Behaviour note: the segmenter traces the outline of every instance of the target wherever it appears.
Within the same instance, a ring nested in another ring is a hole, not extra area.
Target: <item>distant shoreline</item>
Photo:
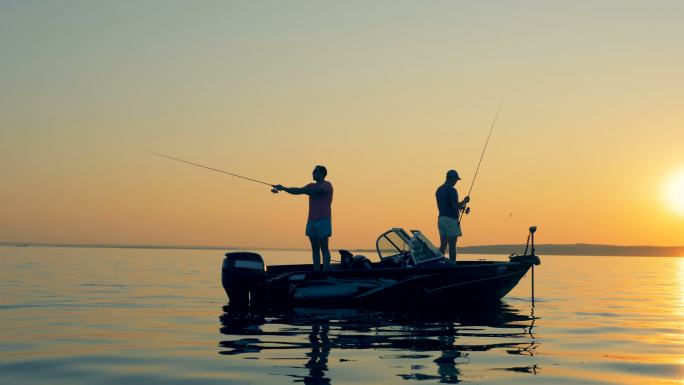
[[[579,244],[547,244],[535,245],[536,254],[541,255],[600,256],[631,256],[684,257],[684,246],[626,246],[577,243]],[[30,242],[0,242],[0,247],[54,247],[77,248],[102,248],[135,249],[186,250],[222,250],[226,251],[247,250],[271,250],[300,251],[307,252],[309,249],[301,248],[248,247],[222,246],[199,246],[177,245],[131,244],[68,243]],[[459,247],[459,252],[466,254],[493,254],[504,255],[513,253],[522,254],[525,248],[524,244],[505,244],[503,245],[484,245]],[[375,249],[352,249],[349,251],[360,252],[375,252]]]
[[[684,257],[684,246],[626,246],[577,243],[579,244],[545,244],[535,245],[535,252],[539,255],[560,255],[583,256],[646,256],[669,257]],[[471,254],[507,254],[514,253],[523,254],[526,245],[508,245],[488,245],[460,247],[459,252]]]
[[[257,247],[214,246],[200,246],[178,245],[133,244],[111,244],[89,243],[60,243],[38,242],[0,242],[0,247],[53,247],[76,248],[105,248],[128,249],[150,249],[173,250],[258,250],[279,250],[298,251],[306,249],[292,248]]]

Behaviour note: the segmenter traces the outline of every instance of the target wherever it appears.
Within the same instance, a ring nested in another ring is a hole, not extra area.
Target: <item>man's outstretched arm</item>
[[[284,191],[290,194],[295,195],[300,195],[304,194],[313,196],[314,195],[319,195],[327,193],[324,189],[315,186],[295,187],[286,187],[279,184],[274,187],[280,191]]]

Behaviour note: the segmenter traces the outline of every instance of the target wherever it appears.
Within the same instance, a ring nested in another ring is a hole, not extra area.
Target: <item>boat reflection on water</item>
[[[326,384],[333,383],[328,373],[331,354],[335,365],[356,361],[367,362],[369,350],[376,360],[419,362],[424,365],[410,365],[406,374],[407,366],[390,364],[378,369],[377,363],[368,363],[375,370],[394,371],[391,376],[409,380],[428,380],[446,383],[456,383],[463,380],[461,371],[464,365],[472,364],[472,356],[488,352],[496,352],[499,356],[494,364],[489,361],[478,366],[492,366],[484,368],[511,372],[537,374],[539,370],[536,364],[514,366],[521,360],[505,360],[506,355],[534,356],[537,345],[533,331],[535,319],[532,310],[527,307],[527,315],[510,305],[501,302],[457,312],[392,312],[371,310],[296,308],[282,314],[257,315],[233,311],[226,306],[221,317],[221,333],[227,338],[219,342],[222,355],[245,355],[244,358],[272,360],[273,366],[284,360],[304,360],[303,366],[289,367],[299,369],[296,374],[282,373],[295,381],[310,384]]]

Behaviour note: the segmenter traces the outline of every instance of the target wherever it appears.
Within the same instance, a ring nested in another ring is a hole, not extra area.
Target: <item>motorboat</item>
[[[255,309],[291,307],[396,307],[436,306],[477,304],[500,300],[513,289],[529,270],[541,262],[534,249],[534,234],[537,228],[533,225],[530,230],[523,255],[511,254],[507,261],[474,260],[451,262],[418,230],[407,231],[402,228],[393,228],[381,234],[376,241],[377,258],[372,260],[365,256],[346,250],[339,250],[341,262],[332,264],[329,270],[315,271],[312,264],[275,265],[265,266],[263,258],[259,253],[243,251],[225,253],[222,268],[222,284],[229,298],[229,305],[234,308]]]

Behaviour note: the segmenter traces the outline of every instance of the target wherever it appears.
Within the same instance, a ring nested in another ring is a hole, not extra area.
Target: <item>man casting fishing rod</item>
[[[301,188],[291,187],[285,187],[280,184],[276,185],[256,179],[251,178],[175,157],[151,151],[145,150],[145,152],[158,156],[225,174],[253,182],[273,187],[272,192],[285,191],[294,195],[299,195],[304,194],[309,195],[309,212],[306,230],[306,234],[309,238],[311,243],[314,268],[316,270],[320,270],[320,254],[323,253],[323,270],[330,270],[330,254],[328,244],[329,238],[332,234],[331,217],[331,207],[333,192],[333,188],[331,183],[324,180],[327,174],[327,169],[323,166],[317,164],[312,173],[315,183],[311,183]]]
[[[322,270],[330,270],[330,263],[329,238],[332,234],[331,217],[331,206],[333,195],[333,185],[324,179],[327,175],[327,170],[324,166],[318,165],[313,170],[312,175],[315,183],[310,183],[303,187],[285,187],[280,184],[274,186],[276,190],[283,191],[295,195],[300,195],[305,194],[309,196],[309,208],[308,217],[305,234],[308,236],[311,244],[314,270],[319,270],[320,264],[321,252],[323,255],[323,263]]]

